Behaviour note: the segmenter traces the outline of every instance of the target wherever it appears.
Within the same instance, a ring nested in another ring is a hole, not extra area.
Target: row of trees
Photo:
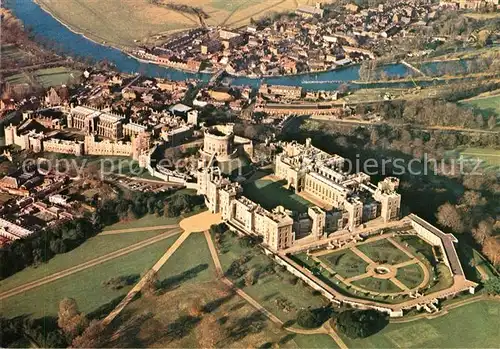
[[[487,119],[483,114],[474,112],[472,109],[460,106],[455,103],[432,99],[414,101],[398,101],[378,103],[368,106],[359,105],[355,110],[356,114],[363,116],[374,113],[379,115],[385,120],[392,123],[411,124],[426,126],[449,126],[465,128],[484,128],[493,129],[496,125],[496,117],[493,112]]]
[[[51,259],[54,255],[67,252],[77,247],[100,231],[105,226],[113,224],[119,221],[136,219],[148,214],[164,215],[170,217],[177,217],[192,210],[196,207],[203,205],[203,197],[181,193],[145,193],[137,192],[127,199],[120,195],[117,199],[105,201],[91,216],[76,219],[66,222],[55,227],[50,227],[36,233],[25,239],[17,240],[4,249],[0,250],[0,279],[5,278],[29,266],[36,266]]]

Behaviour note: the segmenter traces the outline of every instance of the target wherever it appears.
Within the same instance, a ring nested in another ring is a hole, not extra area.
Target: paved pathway
[[[106,326],[110,324],[134,298],[142,289],[154,274],[156,274],[161,268],[188,237],[192,232],[186,231],[181,235],[167,251],[155,264],[129,292],[116,307],[107,317],[102,320],[103,325]]]
[[[350,250],[356,254],[359,257],[369,264],[378,264],[374,262],[374,261],[361,251],[355,246],[352,246]]]
[[[165,225],[155,226],[143,227],[131,228],[112,230],[104,231],[98,234],[99,236],[112,235],[125,233],[142,232],[160,230],[174,229],[180,226],[177,224],[173,224],[171,225]]]
[[[132,245],[96,258],[72,267],[53,274],[49,276],[27,283],[4,292],[0,294],[0,300],[28,291],[35,288],[52,282],[62,278],[87,269],[111,260],[138,250],[168,238],[181,232],[177,229],[142,241]]]
[[[104,326],[105,326],[111,323],[142,289],[154,274],[156,274],[167,261],[183,243],[191,233],[188,231],[183,233],[165,253],[146,274],[129,292],[127,295],[115,308],[102,322]]]
[[[232,289],[241,297],[257,310],[263,314],[274,323],[282,327],[285,323],[281,320],[265,308],[258,302],[241,289],[236,287],[231,280],[223,276],[223,271],[217,251],[212,239],[209,230],[204,232],[209,248],[217,273],[221,278],[222,282]],[[305,329],[290,327],[285,327],[284,329],[289,332],[307,335],[316,334],[325,334],[330,335],[339,346],[341,349],[347,349],[347,346],[333,329],[328,322],[318,329]]]

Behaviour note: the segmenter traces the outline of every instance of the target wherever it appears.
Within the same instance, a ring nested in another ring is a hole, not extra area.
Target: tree
[[[310,309],[311,308],[306,309],[302,309],[298,312],[297,317],[297,324],[304,328],[316,328],[320,327],[323,323],[329,319],[332,314],[332,309],[329,307],[320,307],[322,308]]]
[[[360,338],[365,338],[376,333],[384,328],[388,323],[387,315],[374,310],[348,310],[341,313],[337,318],[336,325],[340,332],[353,339]]]
[[[255,278],[256,270],[254,269],[249,269],[245,275],[245,285],[248,286],[252,286],[255,282]]]
[[[498,277],[491,277],[487,280],[484,283],[485,290],[486,290],[488,294],[495,295],[500,295],[500,277],[496,276]]]
[[[465,229],[460,212],[455,206],[448,202],[438,207],[438,212],[436,216],[440,225],[450,228],[454,232],[458,233],[462,233]]]
[[[474,238],[479,244],[483,244],[486,239],[492,235],[493,229],[493,222],[484,220],[480,222],[476,228],[472,230],[472,234]]]
[[[142,294],[146,296],[153,296],[156,294],[158,283],[158,279],[157,274],[156,272],[151,270],[145,275],[146,279],[144,284],[141,290],[141,294]]]
[[[488,120],[488,127],[489,129],[493,129],[495,128],[497,123],[497,119],[495,115],[491,115]]]
[[[82,335],[75,338],[72,343],[72,347],[77,348],[98,348],[103,346],[104,338],[103,339],[104,330],[104,326],[101,321],[92,320],[89,325],[82,334]]]
[[[73,339],[83,331],[87,324],[87,320],[85,316],[79,312],[77,304],[74,298],[66,298],[61,301],[59,305],[58,318],[58,325],[66,335],[69,339]]]
[[[483,252],[488,259],[496,266],[500,266],[500,238],[498,237],[488,237],[490,238],[486,238],[483,244]]]

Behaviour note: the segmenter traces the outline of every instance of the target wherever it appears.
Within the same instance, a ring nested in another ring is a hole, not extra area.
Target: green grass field
[[[270,210],[279,205],[281,205],[290,210],[300,212],[307,212],[308,207],[313,205],[310,202],[295,194],[292,190],[288,190],[283,187],[284,181],[274,182],[270,180],[258,179],[254,181],[243,184],[244,193],[249,199],[258,203],[263,207]]]
[[[158,217],[152,214],[148,214],[143,217],[136,220],[119,222],[109,226],[106,226],[103,231],[117,230],[126,229],[141,228],[154,226],[173,225],[179,223],[179,218],[175,217],[176,218],[171,218],[162,216]]]
[[[325,305],[322,296],[312,296],[312,289],[299,282],[292,284],[293,276],[287,272],[264,272],[269,265],[273,269],[275,265],[269,257],[252,249],[240,246],[238,238],[230,233],[225,233],[223,239],[221,247],[219,247],[219,255],[224,271],[228,270],[233,262],[245,255],[252,257],[249,261],[244,264],[245,269],[249,270],[253,269],[260,272],[261,276],[258,277],[256,283],[250,286],[245,286],[243,282],[243,276],[234,280],[238,284],[242,283],[243,289],[252,297],[258,301],[267,309],[283,321],[296,320],[297,310],[311,306],[313,308]],[[280,305],[284,303],[290,304],[290,308],[288,311]]]
[[[378,292],[385,293],[397,293],[403,291],[391,281],[386,279],[380,279],[371,277],[367,277],[362,279],[353,281],[352,284],[356,286],[360,287],[366,290],[378,293]]]
[[[475,171],[478,173],[492,171],[497,171],[500,167],[500,149],[488,148],[477,148],[471,147],[467,148],[461,147],[445,153],[445,158],[450,161],[454,160],[458,165],[459,161],[463,161],[464,166],[467,171]]]
[[[359,275],[366,273],[366,269],[368,265],[366,262],[349,249],[339,251],[324,255],[318,258],[342,277],[347,278]]]
[[[215,269],[207,243],[203,233],[192,233],[174,253],[158,272],[158,280],[166,288],[175,287],[181,284],[183,285],[187,283],[202,282],[213,280],[216,276]]]
[[[391,243],[390,241],[383,239],[384,240],[379,240],[358,245],[357,248],[376,263],[385,264],[389,264],[393,265],[401,263],[410,260],[409,256],[402,251]]]
[[[115,235],[102,236],[98,235],[89,239],[75,249],[66,253],[57,255],[45,263],[37,267],[29,267],[15,274],[4,280],[0,281],[0,292],[3,292],[26,283],[45,277],[93,259],[99,257],[162,233],[162,231],[130,233]]]
[[[417,263],[412,265],[406,266],[398,269],[397,271],[396,278],[406,286],[411,289],[418,287],[423,280],[424,275],[421,268]]]
[[[11,75],[4,79],[12,85],[29,83],[38,84],[44,88],[48,88],[52,86],[56,86],[64,84],[71,84],[78,83],[81,75],[81,71],[74,70],[64,67],[56,67],[54,68],[40,69],[33,72],[27,72]]]
[[[174,242],[178,236],[173,236],[152,245],[85,270],[60,279],[50,283],[4,300],[0,304],[0,313],[7,317],[12,317],[24,314],[33,316],[35,318],[43,316],[53,316],[57,314],[59,302],[67,296],[76,299],[80,310],[85,313],[97,312],[101,306],[105,316],[128,291],[133,286],[131,285],[116,291],[104,286],[103,283],[114,277],[135,275],[143,273],[151,267],[165,252]]]
[[[337,344],[329,335],[321,334],[316,334],[312,335],[297,335],[293,338],[295,342],[299,348],[310,349],[338,348]]]
[[[497,96],[483,97],[466,100],[460,103],[460,104],[471,107],[480,112],[485,116],[496,115],[500,122],[500,95],[495,95]]]
[[[343,338],[349,348],[498,348],[498,321],[500,314],[500,301],[482,301],[462,306],[452,310],[447,314],[431,320],[423,319],[401,324],[394,323],[390,324],[382,331],[366,339],[354,340]]]

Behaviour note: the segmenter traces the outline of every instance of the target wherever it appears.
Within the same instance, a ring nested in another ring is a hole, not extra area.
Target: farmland
[[[248,24],[251,18],[256,19],[273,13],[294,10],[298,4],[314,3],[310,0],[184,0],[158,1],[157,4],[147,0],[88,0],[84,1],[74,0],[39,0],[40,5],[56,18],[74,31],[82,34],[97,42],[119,47],[133,47],[140,43],[148,43],[157,36],[168,34],[180,30],[197,27],[201,24],[195,15],[172,10],[163,6],[168,3],[186,5],[201,8],[208,16],[205,22],[209,25],[218,25],[230,27],[238,27]]]

